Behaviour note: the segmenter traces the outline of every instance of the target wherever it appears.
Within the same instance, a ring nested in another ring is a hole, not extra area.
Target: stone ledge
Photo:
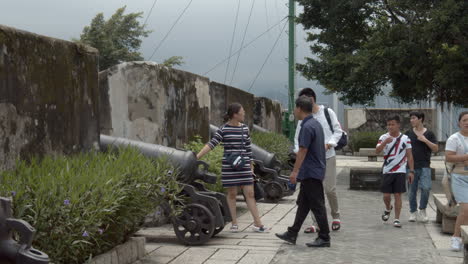
[[[108,252],[95,257],[85,264],[130,264],[134,263],[138,261],[144,257],[146,253],[145,248],[145,237],[133,237],[123,244],[117,246]]]
[[[462,225],[461,228],[461,234],[463,241],[464,244],[468,244],[468,225]]]

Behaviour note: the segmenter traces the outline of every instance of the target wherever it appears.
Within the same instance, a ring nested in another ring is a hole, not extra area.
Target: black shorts
[[[384,193],[405,193],[406,191],[406,173],[393,173],[391,174],[383,174],[382,182],[381,187],[381,191]]]

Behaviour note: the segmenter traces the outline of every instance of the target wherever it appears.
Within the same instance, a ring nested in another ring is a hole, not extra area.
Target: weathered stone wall
[[[264,97],[255,97],[254,122],[254,124],[266,129],[272,132],[281,133],[282,131],[282,108],[280,103]]]
[[[99,136],[98,113],[98,65],[97,51],[92,48],[61,40],[45,37],[0,25],[0,170],[13,168],[16,158],[27,159],[33,156],[55,153],[60,154],[69,154],[97,146]]]
[[[409,113],[412,111],[419,111],[425,113],[425,119],[424,123],[427,128],[436,133],[437,129],[437,114],[435,109],[423,108],[425,109],[409,109],[405,108],[399,109],[377,109],[345,109],[345,129],[349,131],[350,133],[362,131],[386,131],[386,119],[393,115],[399,115],[401,122],[401,131],[408,131],[411,127]]]
[[[112,136],[121,137],[174,147],[181,147],[196,135],[201,135],[204,141],[208,140],[209,132],[210,97],[209,92],[209,82],[207,78],[186,72],[162,66],[152,62],[130,62],[117,65],[99,74],[101,95],[101,132]]]
[[[229,104],[237,102],[241,104],[245,111],[245,123],[252,129],[254,118],[254,95],[240,89],[222,84],[215,82],[211,82],[210,85],[211,109],[210,114],[210,121],[212,125],[220,126],[224,123],[223,118]]]

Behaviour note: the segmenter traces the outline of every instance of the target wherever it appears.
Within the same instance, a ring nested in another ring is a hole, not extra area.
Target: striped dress
[[[248,126],[242,123],[239,127],[226,124],[219,128],[208,144],[208,145],[212,150],[220,143],[222,143],[224,147],[224,153],[222,161],[222,181],[223,187],[229,187],[247,185],[253,185],[253,178],[251,170],[251,165],[252,155],[250,134]],[[240,170],[235,170],[231,168],[226,159],[227,156],[232,153],[239,153],[242,152],[245,163],[244,167]],[[243,132],[244,144],[242,144],[242,134]]]

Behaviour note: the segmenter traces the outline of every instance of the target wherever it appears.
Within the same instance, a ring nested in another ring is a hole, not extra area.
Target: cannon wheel
[[[220,226],[222,227],[216,227],[214,230],[214,232],[212,237],[213,237],[220,233],[224,228],[224,226]]]
[[[280,183],[274,181],[270,181],[272,182],[269,182],[264,185],[265,199],[266,201],[271,202],[278,202],[283,196],[283,188]]]
[[[173,223],[174,231],[178,239],[182,242],[187,245],[200,245],[206,242],[213,236],[215,228],[215,218],[211,212],[208,208],[200,204],[188,204],[185,208],[181,214],[174,219]]]

